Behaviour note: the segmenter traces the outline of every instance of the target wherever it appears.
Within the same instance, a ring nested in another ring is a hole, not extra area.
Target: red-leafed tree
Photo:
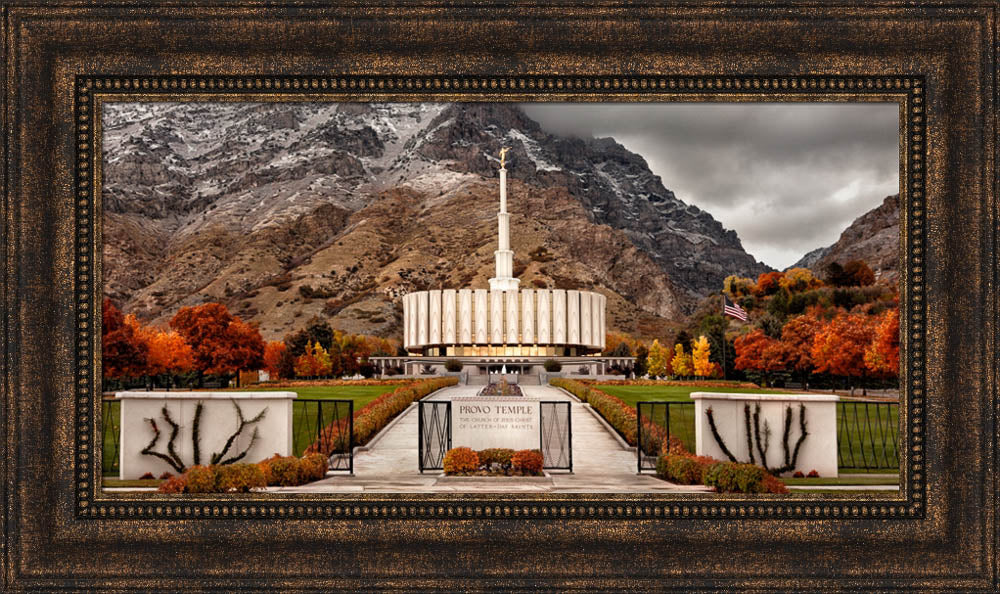
[[[118,379],[126,377],[136,377],[145,375],[149,357],[149,346],[136,332],[133,325],[127,323],[121,311],[106,297],[102,304],[102,374],[105,379]]]
[[[846,377],[851,385],[850,389],[853,394],[855,379],[860,378],[863,382],[868,373],[864,359],[865,351],[874,339],[875,331],[874,317],[859,312],[853,313],[841,312],[815,333],[811,354],[816,370]],[[863,393],[866,394],[866,388],[862,385]]]
[[[812,347],[816,332],[824,325],[817,312],[814,310],[802,315],[791,318],[782,329],[781,341],[785,367],[791,371],[800,373],[804,389],[808,389],[808,378],[815,367],[812,356]]]
[[[760,329],[756,329],[751,332],[735,339],[734,344],[735,356],[734,365],[737,370],[750,370],[762,373],[764,385],[768,385],[774,372],[785,369],[785,359],[782,342],[768,336]]]
[[[195,369],[204,374],[213,374],[227,376],[237,374],[239,370],[251,370],[263,368],[265,344],[257,328],[232,315],[225,306],[219,303],[207,303],[199,306],[181,308],[170,321],[170,326],[182,336],[193,349]]]
[[[875,329],[875,335],[873,340],[866,350],[864,356],[865,366],[874,374],[889,377],[896,377],[899,373],[899,359],[900,337],[899,311],[896,307],[885,311],[882,315]]]

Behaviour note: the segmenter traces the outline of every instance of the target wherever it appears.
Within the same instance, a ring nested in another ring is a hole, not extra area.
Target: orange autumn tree
[[[194,369],[203,374],[213,374],[227,376],[237,374],[239,370],[255,370],[263,367],[265,344],[257,328],[232,315],[225,306],[219,303],[208,303],[198,306],[182,307],[170,321],[170,326],[180,334],[192,348],[194,357]]]
[[[297,377],[316,377],[329,375],[331,371],[331,363],[329,353],[317,342],[312,343],[307,343],[303,354],[296,358],[295,363],[295,372]]]
[[[772,373],[785,369],[785,359],[783,346],[781,342],[768,336],[760,329],[756,329],[751,332],[735,339],[734,344],[735,355],[734,362],[734,367],[739,370],[749,370],[761,373],[765,387],[769,385]]]
[[[190,346],[181,335],[174,331],[166,331],[146,326],[139,330],[149,346],[149,357],[147,372],[151,375],[158,375],[167,374],[172,375],[185,373],[194,370],[194,354]]]
[[[875,329],[875,335],[870,345],[865,349],[864,362],[867,368],[874,374],[891,377],[897,376],[899,372],[899,359],[900,337],[899,311],[896,307],[885,311],[882,315]]]
[[[773,271],[766,273],[762,273],[758,278],[754,292],[757,296],[766,296],[777,292],[780,287],[781,280],[784,276],[782,272]]]
[[[265,345],[264,358],[264,367],[271,379],[280,379],[282,374],[281,363],[286,351],[286,345],[281,341],[270,341]]]
[[[126,377],[137,377],[145,374],[149,355],[149,345],[136,333],[134,325],[126,323],[125,318],[108,297],[102,303],[102,374],[105,379],[120,379]]]
[[[782,329],[781,341],[782,345],[782,354],[786,368],[801,375],[803,388],[808,390],[808,379],[815,367],[812,356],[812,348],[815,335],[825,322],[819,317],[819,308],[813,308],[805,314],[791,318]]]
[[[849,382],[852,395],[855,387],[854,380],[859,379],[863,382],[868,373],[864,358],[866,350],[875,337],[875,328],[872,316],[859,312],[850,313],[842,311],[815,333],[811,354],[817,372],[825,372],[846,377]],[[862,386],[863,394],[866,394],[866,388]]]

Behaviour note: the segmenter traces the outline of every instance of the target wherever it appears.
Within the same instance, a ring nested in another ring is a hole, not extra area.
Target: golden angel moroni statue
[[[500,160],[501,168],[505,168],[505,157],[506,153],[510,150],[510,147],[502,147],[499,154],[500,154]]]

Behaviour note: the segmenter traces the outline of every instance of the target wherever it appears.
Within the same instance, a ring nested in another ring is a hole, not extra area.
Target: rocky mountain
[[[717,289],[727,274],[754,276],[767,269],[744,252],[737,236],[706,213],[677,199],[649,169],[644,160],[612,140],[551,136],[514,104],[161,103],[107,103],[103,115],[104,293],[143,319],[164,323],[180,306],[219,300],[244,317],[258,322],[267,338],[274,339],[319,314],[345,330],[394,335],[401,320],[400,294],[422,287],[485,287],[492,272],[496,235],[497,155],[501,146],[511,146],[507,160],[515,267],[524,287],[592,288],[609,296],[609,328],[651,334],[690,310],[697,298]]]
[[[890,282],[898,281],[899,269],[899,221],[900,205],[899,194],[894,194],[885,198],[882,204],[859,217],[843,231],[839,239],[832,245],[811,251],[792,266],[809,268],[821,276],[826,266],[833,262],[843,264],[852,260],[864,260],[876,274],[876,278]]]

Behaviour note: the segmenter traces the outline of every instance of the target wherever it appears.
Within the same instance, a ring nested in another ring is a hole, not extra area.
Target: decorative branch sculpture
[[[258,428],[255,428],[248,446],[242,453],[227,459],[222,459],[237,438],[247,426],[255,424],[263,419],[268,410],[266,407],[255,417],[249,420],[245,419],[241,409],[234,398],[232,401],[235,407],[239,424],[236,430],[227,440],[221,452],[213,453],[211,460],[211,464],[227,464],[235,462],[243,458],[256,442],[259,436]]]
[[[162,434],[154,418],[146,419],[150,424],[154,433],[153,438],[140,454],[153,456],[163,460],[179,473],[183,473],[186,467],[175,447],[175,442],[181,426],[173,420],[165,404],[161,410],[162,417],[171,427],[171,431],[167,446],[167,453],[159,452],[154,450]],[[239,453],[228,458],[224,457],[244,429],[261,421],[268,411],[266,407],[252,419],[246,420],[237,401],[233,398],[232,402],[236,410],[238,425],[236,430],[227,440],[221,452],[212,454],[210,463],[222,465],[234,463],[244,458],[259,439],[259,428],[255,426],[248,445]],[[193,465],[201,464],[200,445],[200,423],[204,405],[200,402],[196,405],[192,427]]]
[[[710,406],[706,411],[706,416],[707,416],[711,432],[717,443],[731,462],[738,462],[734,455],[729,451],[724,442],[717,429],[714,419],[713,411]]]
[[[173,421],[165,404],[161,411],[162,416],[171,427],[171,434],[169,439],[167,448],[169,455],[159,452],[153,450],[157,443],[160,437],[160,431],[154,419],[150,418],[146,419],[150,424],[154,432],[154,436],[150,443],[141,451],[141,454],[155,456],[165,461],[180,474],[184,471],[184,465],[174,448],[174,442],[179,431],[179,425]]]
[[[801,447],[808,434],[805,416],[805,404],[799,404],[799,416],[800,434],[793,451],[789,446],[789,440],[792,421],[792,406],[787,406],[785,412],[784,432],[782,442],[784,457],[784,464],[780,467],[773,469],[768,468],[766,460],[766,453],[769,448],[770,434],[769,424],[764,420],[764,439],[761,441],[760,420],[760,405],[756,404],[752,419],[753,434],[761,464],[768,472],[777,475],[787,472],[795,468]],[[713,436],[723,453],[732,462],[739,462],[727,447],[718,431],[714,418],[713,410],[710,406],[706,411],[709,426]],[[756,464],[750,434],[751,426],[749,405],[744,406],[744,417],[747,433],[748,451],[750,459],[749,463]]]

